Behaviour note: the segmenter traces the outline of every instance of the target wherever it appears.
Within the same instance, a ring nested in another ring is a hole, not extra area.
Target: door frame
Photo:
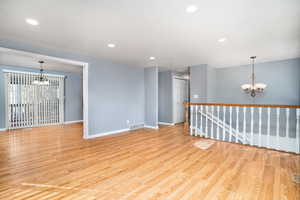
[[[180,76],[173,76],[172,79],[172,123],[175,124],[176,124],[175,120],[176,106],[177,103],[175,101],[176,97],[175,99],[175,79],[184,80],[186,83],[186,87],[188,83],[187,81],[189,80],[186,78],[184,78]],[[187,95],[188,97],[188,92]]]
[[[34,53],[27,51],[18,50],[9,48],[0,47],[0,53],[3,52],[8,52],[17,53],[23,55],[30,56],[39,57],[39,59],[45,59],[52,60],[69,64],[78,65],[82,67],[83,71],[83,136],[84,140],[89,138],[88,131],[88,105],[88,73],[89,63],[75,60],[68,59],[57,57]]]

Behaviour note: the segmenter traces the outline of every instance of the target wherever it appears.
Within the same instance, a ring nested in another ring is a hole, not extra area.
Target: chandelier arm
[[[43,67],[44,61],[39,61],[40,65],[40,74],[38,78],[37,79],[37,83],[35,84],[42,85],[48,85],[49,83],[49,82],[45,76],[44,74],[44,70]]]
[[[256,56],[251,56],[250,59],[252,60],[251,67],[252,71],[251,76],[251,83],[249,84],[243,84],[241,87],[245,93],[250,94],[250,96],[254,98],[258,93],[263,93],[265,88],[266,88],[266,84],[260,83],[255,83],[255,62]]]

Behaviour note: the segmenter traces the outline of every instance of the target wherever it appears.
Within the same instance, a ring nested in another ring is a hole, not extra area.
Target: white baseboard
[[[163,125],[167,125],[171,126],[176,125],[174,123],[160,122],[158,122],[158,124]]]
[[[8,129],[6,128],[0,128],[0,133],[2,131],[6,131]]]
[[[79,123],[83,122],[83,120],[77,120],[75,121],[65,121],[64,124],[68,124]]]
[[[123,129],[112,131],[107,132],[99,133],[89,136],[86,138],[84,139],[91,139],[105,136],[110,135],[116,134],[128,131],[130,131],[130,129],[128,128],[124,129]],[[159,127],[158,126],[154,127],[156,126],[150,126],[144,125],[144,128],[159,129]]]
[[[131,129],[127,128],[125,129],[123,129],[112,131],[107,132],[99,133],[92,135],[91,135],[84,139],[91,139],[105,136],[110,135],[117,134],[123,132],[129,131]]]
[[[158,126],[152,126],[144,125],[144,128],[156,129],[160,129],[159,128]]]

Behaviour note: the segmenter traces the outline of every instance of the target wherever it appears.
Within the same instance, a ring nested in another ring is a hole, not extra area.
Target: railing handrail
[[[200,105],[217,106],[225,106],[242,107],[262,107],[279,108],[300,108],[300,105],[286,105],[270,104],[232,104],[216,103],[185,103],[185,106],[194,105]]]

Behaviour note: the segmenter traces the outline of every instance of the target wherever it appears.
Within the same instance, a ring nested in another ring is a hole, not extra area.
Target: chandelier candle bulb
[[[256,57],[257,56],[251,56],[250,58],[252,61],[252,69],[251,82],[253,83],[249,84],[245,84],[241,85],[242,90],[246,93],[249,94],[250,92],[251,97],[255,97],[257,93],[263,93],[265,89],[267,86],[266,84],[262,83],[255,83],[255,79],[254,66],[254,61]]]

